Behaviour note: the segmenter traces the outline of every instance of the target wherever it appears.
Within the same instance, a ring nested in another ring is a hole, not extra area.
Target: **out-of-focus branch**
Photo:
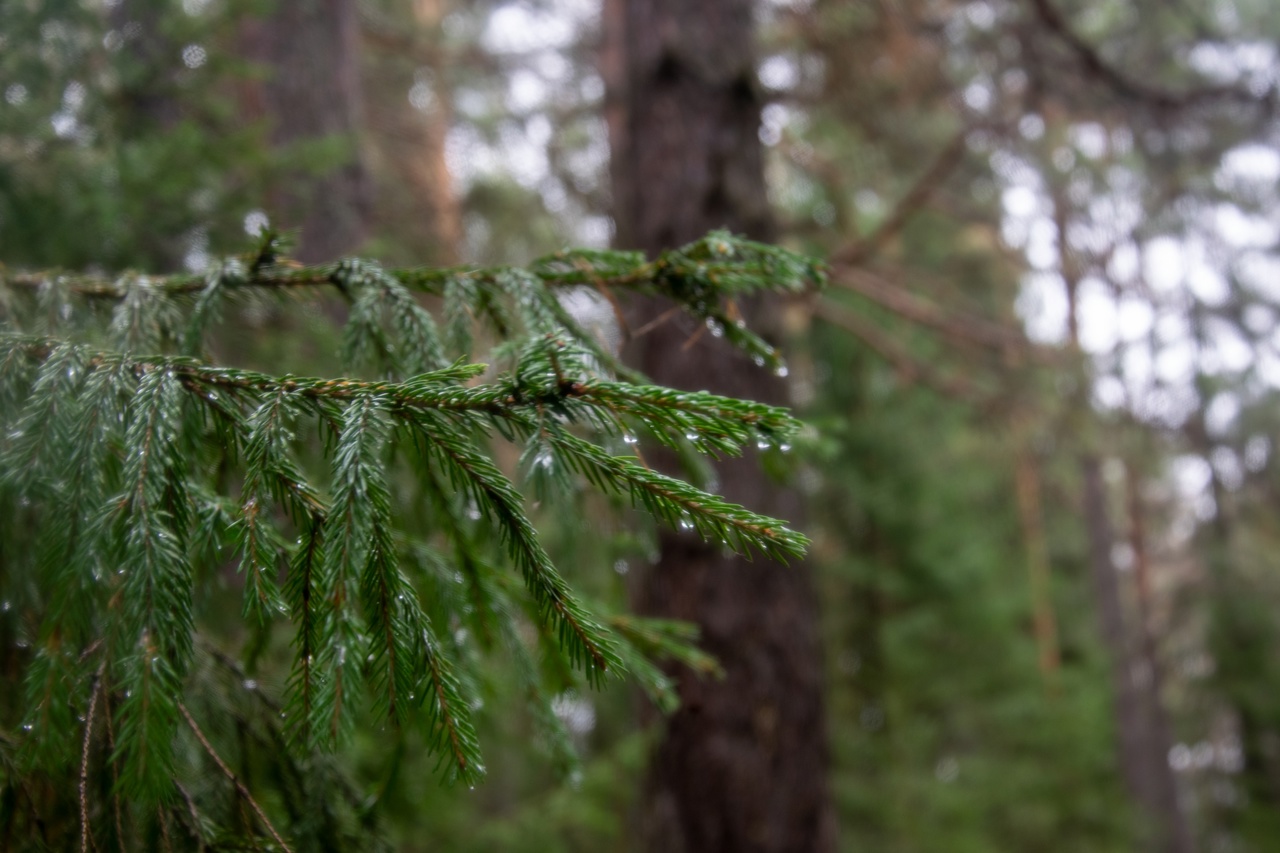
[[[872,256],[904,227],[910,219],[929,199],[935,190],[959,164],[965,149],[965,140],[969,130],[965,129],[957,133],[936,157],[930,166],[899,201],[891,212],[872,233],[834,252],[831,257],[831,264],[859,265]]]
[[[895,368],[898,374],[905,382],[922,384],[948,396],[969,401],[976,401],[983,396],[977,387],[967,379],[959,375],[944,376],[917,358],[889,334],[858,314],[826,299],[816,302],[815,314],[818,318],[841,328],[857,337]]]
[[[1177,91],[1155,86],[1134,78],[1112,65],[1102,57],[1098,50],[1075,32],[1065,17],[1050,0],[1030,0],[1030,4],[1040,22],[1072,51],[1086,73],[1104,83],[1118,95],[1126,99],[1142,102],[1161,109],[1175,110],[1223,100],[1249,104],[1275,103],[1275,90],[1271,89],[1266,95],[1260,97],[1239,86],[1225,85],[1206,86]]]
[[[1030,344],[1020,332],[974,315],[944,308],[911,292],[903,287],[864,269],[834,266],[830,280],[833,285],[849,290],[906,319],[934,329],[956,342],[1001,350],[1012,348],[1040,359],[1045,355]]]

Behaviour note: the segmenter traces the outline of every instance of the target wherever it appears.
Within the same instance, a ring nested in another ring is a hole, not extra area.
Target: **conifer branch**
[[[497,463],[488,442],[499,437],[523,447],[522,464],[539,493],[589,484],[745,554],[797,555],[807,542],[782,524],[613,454],[609,448],[645,439],[714,456],[740,454],[750,445],[784,445],[800,426],[781,409],[699,392],[679,392],[648,385],[578,322],[556,293],[567,287],[664,295],[766,364],[777,354],[736,321],[735,298],[772,287],[802,288],[821,281],[823,270],[797,256],[721,233],[648,261],[632,252],[562,252],[523,268],[391,270],[357,259],[306,268],[281,259],[269,240],[254,255],[225,259],[200,276],[0,275],[0,479],[33,501],[32,514],[68,513],[70,533],[38,533],[37,586],[47,605],[28,682],[28,718],[42,733],[75,726],[67,716],[86,694],[104,717],[117,789],[159,808],[176,789],[187,801],[199,835],[198,812],[175,778],[174,736],[182,718],[274,835],[266,817],[208,743],[183,704],[194,633],[194,601],[228,565],[218,552],[230,544],[243,579],[244,619],[264,642],[284,615],[293,621],[293,660],[282,703],[267,728],[301,754],[340,744],[366,694],[395,727],[419,725],[448,776],[472,784],[485,772],[472,715],[475,684],[458,661],[471,650],[452,620],[474,628],[481,652],[506,649],[520,688],[561,766],[573,766],[572,741],[551,707],[543,674],[521,629],[526,618],[561,679],[599,684],[611,673],[632,672],[654,695],[672,697],[652,659],[663,655],[696,661],[680,629],[600,620],[571,590],[541,543],[522,495]],[[342,358],[378,378],[278,376],[203,360],[205,336],[234,299],[332,286],[350,302]],[[473,334],[484,325],[502,338],[486,364],[468,363]],[[453,561],[418,536],[420,523],[453,547]],[[442,296],[442,326],[417,300],[424,292]],[[74,743],[40,759],[73,768]],[[100,653],[100,681],[89,686],[84,661]],[[89,712],[80,760],[89,753],[94,713]],[[416,511],[413,532],[399,515],[404,502]],[[94,300],[107,310],[74,310],[74,300]],[[121,693],[118,743],[110,704]],[[407,454],[409,477],[392,466]]]
[[[722,542],[744,556],[750,556],[753,549],[758,549],[771,559],[785,563],[789,556],[801,557],[810,542],[806,537],[787,528],[782,522],[755,514],[738,505],[697,489],[685,482],[643,467],[623,457],[614,457],[598,447],[566,432],[556,430],[549,434],[549,440],[561,453],[566,462],[600,489],[629,495],[633,501],[675,529],[694,530],[707,541]]]
[[[503,337],[509,337],[515,325],[497,297],[515,296],[523,319],[536,334],[554,324],[591,349],[621,376],[630,374],[615,358],[583,332],[553,296],[555,290],[588,286],[612,300],[615,289],[664,295],[761,363],[776,369],[781,363],[775,350],[738,321],[732,301],[749,293],[778,289],[796,292],[825,285],[826,269],[810,259],[779,248],[749,241],[723,231],[648,260],[634,252],[565,251],[537,260],[527,269],[508,267],[385,270],[375,263],[358,259],[305,267],[262,249],[215,263],[207,273],[141,276],[130,272],[115,277],[62,271],[11,272],[0,265],[0,293],[7,289],[119,303],[113,322],[119,344],[128,351],[158,351],[165,337],[180,338],[190,353],[220,300],[238,291],[284,292],[332,287],[354,300],[347,354],[357,357],[375,326],[379,306],[396,306],[397,334],[413,344],[410,360],[419,368],[444,363],[438,346],[446,338],[458,352],[466,350],[470,335],[463,327],[483,318]],[[434,320],[411,299],[413,291],[444,297],[447,332],[443,339],[434,332]],[[188,325],[180,335],[177,300],[197,297]],[[148,302],[154,301],[164,310],[150,311]],[[275,246],[273,236],[264,245]]]
[[[593,683],[599,682],[610,667],[619,663],[602,627],[594,622],[572,595],[543,548],[531,523],[521,508],[520,497],[510,482],[490,460],[444,429],[426,413],[419,413],[412,423],[424,432],[429,452],[448,470],[453,488],[471,497],[481,513],[496,524],[502,541],[546,619],[555,620],[572,662],[582,666]]]

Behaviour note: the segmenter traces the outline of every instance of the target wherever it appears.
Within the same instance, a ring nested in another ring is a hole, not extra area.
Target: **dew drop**
[[[629,445],[634,445],[638,443],[638,439],[635,435],[629,434],[623,434],[623,442]]]
[[[756,445],[758,450],[763,451],[769,449],[771,445],[768,441],[763,439],[758,439]]]
[[[246,679],[243,683],[243,688],[252,692],[258,688],[258,684],[256,680],[252,679]]]
[[[789,369],[784,365],[777,367],[774,372],[776,376],[786,378],[789,374]]]
[[[784,443],[778,448],[784,453],[791,451],[791,443]]]

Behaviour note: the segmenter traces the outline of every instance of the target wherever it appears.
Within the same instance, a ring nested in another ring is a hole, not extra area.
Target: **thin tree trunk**
[[[1168,753],[1173,743],[1172,725],[1163,703],[1164,672],[1152,619],[1153,603],[1147,542],[1139,484],[1132,466],[1126,466],[1126,500],[1129,518],[1129,539],[1133,552],[1133,565],[1137,590],[1136,615],[1138,648],[1136,652],[1147,682],[1145,691],[1147,726],[1152,743],[1150,748],[1160,766],[1155,774],[1154,795],[1162,814],[1170,816],[1171,821],[1162,828],[1169,838],[1168,850],[1191,851],[1195,845],[1184,810],[1181,806],[1175,777],[1168,761]]]
[[[817,609],[808,566],[745,561],[687,535],[664,534],[659,562],[637,582],[636,605],[642,612],[698,622],[705,647],[719,659],[728,674],[723,681],[701,680],[685,670],[678,673],[681,703],[652,759],[642,817],[645,846],[660,851],[822,851],[834,847],[834,823],[826,784],[827,755]],[[607,110],[613,155],[613,187],[618,246],[654,252],[686,242],[720,226],[763,240],[775,234],[764,185],[758,129],[760,104],[754,74],[752,4],[746,0],[606,0],[603,69],[610,90]],[[786,385],[689,323],[673,318],[630,343],[633,362],[659,383],[785,404]],[[795,491],[767,480],[754,457],[718,465],[719,489],[731,500],[796,521],[801,505]],[[747,319],[757,325],[778,315],[779,303],[767,301],[746,307]],[[639,329],[660,310],[654,303],[637,304],[630,326]]]
[[[1149,849],[1161,853],[1193,853],[1196,845],[1178,794],[1177,781],[1168,760],[1172,742],[1158,689],[1153,662],[1146,657],[1139,633],[1127,629],[1119,577],[1111,554],[1115,541],[1098,453],[1090,435],[1092,427],[1082,419],[1085,448],[1080,458],[1083,510],[1100,637],[1110,660],[1118,759],[1126,790],[1142,819]],[[1058,235],[1059,265],[1068,298],[1068,343],[1076,357],[1084,359],[1079,337],[1078,288],[1081,277],[1066,243],[1068,208],[1060,187],[1054,198],[1054,212]],[[1082,418],[1088,418],[1090,377],[1083,365],[1077,373],[1078,393],[1077,406]]]
[[[1038,663],[1047,693],[1052,696],[1058,693],[1060,658],[1056,619],[1053,607],[1050,557],[1043,521],[1039,467],[1031,448],[1027,428],[1019,418],[1012,431],[1017,447],[1015,462],[1015,487],[1021,528],[1027,555],[1028,577]]]
[[[431,63],[435,86],[434,99],[423,120],[421,146],[412,168],[413,179],[429,203],[439,262],[446,264],[457,263],[462,244],[461,215],[446,157],[446,142],[453,116],[453,105],[450,88],[445,79],[446,70],[441,62],[435,60]],[[419,24],[438,44],[440,40],[440,24],[447,10],[445,0],[414,0],[414,14]]]
[[[265,67],[267,76],[263,84],[250,92],[246,100],[250,115],[264,116],[271,126],[271,140],[278,148],[323,141],[336,147],[338,164],[319,171],[297,169],[285,174],[272,199],[275,224],[301,232],[293,255],[305,262],[323,262],[357,249],[366,238],[371,205],[371,183],[360,153],[359,134],[363,124],[359,62],[359,20],[355,0],[275,0],[266,18],[245,24],[245,38],[249,55]]]
[[[1179,800],[1176,781],[1167,758],[1172,741],[1158,691],[1158,679],[1154,663],[1143,652],[1148,651],[1125,626],[1119,579],[1111,554],[1115,538],[1107,510],[1107,498],[1098,457],[1087,453],[1080,462],[1084,481],[1084,513],[1089,542],[1089,556],[1101,637],[1110,654],[1119,759],[1126,787],[1144,817],[1151,840],[1151,849],[1168,853],[1193,853],[1195,844]]]

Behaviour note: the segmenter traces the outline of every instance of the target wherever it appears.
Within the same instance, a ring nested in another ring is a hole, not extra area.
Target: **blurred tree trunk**
[[[637,581],[635,606],[644,613],[694,621],[701,626],[704,647],[718,658],[728,674],[723,681],[703,681],[686,671],[678,672],[681,703],[652,759],[641,818],[646,848],[657,851],[823,851],[834,846],[834,819],[826,786],[827,752],[817,611],[808,566],[745,561],[687,535],[664,533],[659,561]],[[617,246],[658,252],[722,227],[766,241],[775,235],[764,183],[759,128],[761,105],[754,72],[752,3],[742,0],[690,3],[679,0],[607,0],[602,68],[609,88],[608,106]],[[786,385],[692,324],[674,317],[630,342],[630,358],[657,383],[786,404]],[[757,458],[717,465],[718,489],[730,499],[797,522],[801,514],[798,495],[763,475]],[[743,306],[748,322],[776,338],[782,303],[770,301]],[[638,330],[664,309],[652,302],[637,304],[627,322]]]
[[[442,23],[455,7],[451,0],[413,0],[402,8],[386,9],[362,22],[363,63],[367,152],[376,189],[377,205],[369,227],[378,236],[377,249],[384,262],[457,264],[463,244],[462,209],[447,162],[446,145],[454,117],[453,91],[455,58],[450,57]],[[407,255],[397,258],[396,249],[408,249]]]
[[[1158,692],[1159,681],[1155,661],[1146,655],[1154,649],[1138,641],[1133,632],[1126,629],[1118,575],[1111,553],[1115,540],[1107,509],[1107,498],[1099,458],[1091,453],[1081,457],[1085,521],[1089,543],[1089,556],[1101,636],[1111,659],[1114,710],[1119,762],[1125,785],[1143,817],[1151,841],[1150,849],[1164,853],[1193,853],[1195,843],[1179,800],[1176,781],[1167,758],[1173,742]]]
[[[446,157],[446,141],[453,117],[453,106],[450,88],[447,82],[447,69],[441,60],[439,52],[435,50],[430,58],[429,66],[434,84],[434,94],[422,120],[421,143],[410,172],[430,210],[437,262],[443,264],[457,263],[462,245],[461,208],[455,195]],[[413,8],[416,21],[433,44],[441,43],[441,23],[448,8],[445,0],[414,0]]]
[[[367,236],[371,204],[371,183],[360,153],[359,134],[363,123],[359,63],[359,19],[355,0],[275,0],[265,18],[246,23],[245,39],[249,55],[267,69],[266,81],[248,91],[246,106],[251,117],[268,119],[272,143],[281,148],[305,142],[332,141],[336,155],[319,169],[299,169],[282,176],[269,211],[281,227],[301,229],[294,255],[304,262],[326,261],[357,249]]]
[[[1142,598],[1138,600],[1137,632],[1127,627],[1120,582],[1111,551],[1116,543],[1108,506],[1108,497],[1096,444],[1089,436],[1092,427],[1082,421],[1084,450],[1080,457],[1084,522],[1100,637],[1110,662],[1117,756],[1125,788],[1142,821],[1148,849],[1162,853],[1194,853],[1195,843],[1169,760],[1172,738],[1160,697],[1159,665],[1154,656],[1155,644],[1142,641],[1146,625]],[[1084,358],[1080,342],[1079,285],[1082,277],[1066,244],[1069,209],[1062,187],[1056,187],[1053,199],[1060,268],[1067,294],[1068,341],[1072,354]],[[1085,419],[1091,411],[1089,375],[1082,369],[1076,379],[1078,390],[1077,410]]]
[[[182,118],[181,102],[175,91],[174,77],[181,67],[181,48],[165,32],[163,18],[170,8],[166,0],[123,0],[108,8],[107,20],[115,30],[123,34],[128,49],[119,52],[115,70],[119,77],[119,120],[132,136],[144,138],[171,130]],[[148,240],[149,261],[164,270],[180,268],[184,250],[181,239],[154,237]]]

